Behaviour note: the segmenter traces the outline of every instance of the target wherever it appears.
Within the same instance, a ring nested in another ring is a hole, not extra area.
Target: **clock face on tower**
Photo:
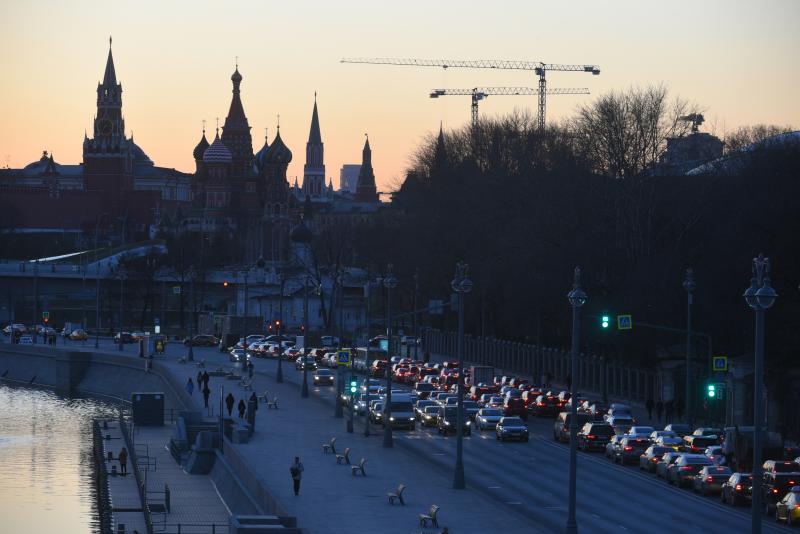
[[[110,121],[106,120],[102,120],[99,125],[99,129],[101,133],[106,135],[110,134],[112,130],[112,126]]]

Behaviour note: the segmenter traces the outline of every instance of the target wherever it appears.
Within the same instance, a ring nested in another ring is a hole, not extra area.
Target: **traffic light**
[[[707,387],[707,397],[712,398],[716,397],[716,385],[714,384],[708,384]]]
[[[353,396],[357,392],[358,388],[357,381],[357,377],[352,377],[350,378],[349,387],[350,392]]]
[[[604,331],[605,330],[609,329],[611,324],[609,315],[602,315],[601,318],[601,327]]]
[[[44,317],[43,320],[43,321],[46,326],[49,322],[49,317]]]
[[[303,324],[301,324],[300,327],[300,332],[303,333],[304,333],[305,329],[305,325]]]

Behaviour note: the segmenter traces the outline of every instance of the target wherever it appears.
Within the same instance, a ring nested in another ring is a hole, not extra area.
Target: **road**
[[[603,453],[578,453],[578,474],[577,517],[579,528],[591,532],[673,532],[677,530],[695,532],[744,532],[750,529],[750,510],[722,505],[717,498],[697,496],[691,490],[674,488],[655,476],[639,471],[638,465],[623,467],[606,460]],[[471,437],[464,437],[464,462],[467,486],[504,505],[510,511],[508,521],[528,520],[545,532],[562,531],[567,514],[569,446],[552,440],[553,419],[530,418],[530,442],[497,442],[492,431],[474,431]],[[395,430],[395,444],[415,453],[421,469],[432,468],[448,473],[453,471],[456,437],[441,437],[434,429],[424,429],[418,425],[415,432]],[[195,348],[195,360],[204,359],[209,364],[228,363],[228,357],[214,349]],[[283,361],[283,373],[286,382],[302,384],[302,373],[295,370],[294,364]],[[315,388],[309,379],[311,393],[332,403],[336,393],[332,387]],[[793,532],[770,518],[763,518],[763,532]],[[275,373],[277,361],[255,359],[256,372]],[[168,357],[185,354],[185,347],[171,344],[167,350]],[[356,432],[363,432],[362,417],[357,419]],[[101,349],[109,350],[110,340],[101,340]],[[134,352],[136,347],[128,345],[125,352]],[[91,350],[93,343],[88,341],[85,348]],[[373,431],[382,432],[381,428],[373,427]]]

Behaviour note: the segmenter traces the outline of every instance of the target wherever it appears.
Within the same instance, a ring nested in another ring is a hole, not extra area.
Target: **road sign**
[[[181,294],[181,287],[179,286],[173,286],[172,290],[173,294]]]
[[[160,319],[158,318],[154,318],[154,325],[158,326],[159,324],[160,326]]]
[[[632,315],[617,315],[618,329],[621,330],[632,330]]]
[[[43,311],[42,314],[42,319],[44,320],[48,320],[49,318],[49,312],[47,311]]]
[[[337,351],[337,366],[350,366],[350,351]]]
[[[728,360],[727,356],[714,356],[712,359],[712,368],[714,372],[728,372]]]

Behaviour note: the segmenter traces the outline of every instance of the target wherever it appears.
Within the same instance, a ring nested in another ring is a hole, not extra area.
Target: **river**
[[[92,438],[92,420],[97,417],[113,415],[115,411],[111,405],[90,399],[63,399],[49,391],[12,387],[0,384],[0,532],[17,533],[89,534],[99,532],[95,489],[93,483]]]

